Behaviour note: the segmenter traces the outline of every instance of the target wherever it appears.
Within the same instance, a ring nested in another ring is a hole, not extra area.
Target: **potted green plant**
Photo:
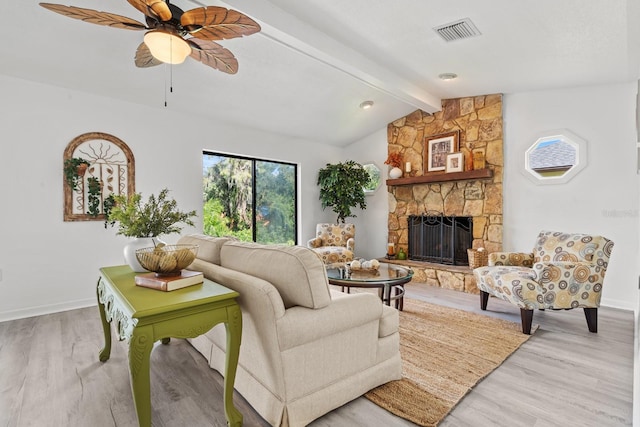
[[[332,164],[328,164],[319,171],[317,183],[320,187],[320,193],[319,197],[323,209],[330,207],[337,215],[337,223],[344,223],[346,217],[356,217],[356,215],[352,214],[351,209],[357,207],[361,209],[366,209],[366,204],[364,187],[370,179],[370,175],[362,165],[354,161],[350,160],[343,163]]]
[[[146,271],[138,262],[135,255],[135,250],[146,247],[155,246],[160,242],[158,236],[166,234],[180,233],[183,227],[177,224],[182,223],[190,226],[194,226],[192,219],[196,214],[195,210],[187,212],[179,210],[175,200],[168,197],[169,190],[165,188],[157,195],[150,195],[147,202],[142,202],[142,196],[138,193],[130,195],[110,195],[102,205],[105,212],[105,227],[118,224],[118,230],[116,234],[134,238],[124,249],[125,259],[134,271]]]
[[[80,158],[69,158],[64,161],[63,173],[64,173],[65,180],[72,190],[73,191],[78,190],[78,184],[84,176],[87,169],[90,164],[87,160]]]

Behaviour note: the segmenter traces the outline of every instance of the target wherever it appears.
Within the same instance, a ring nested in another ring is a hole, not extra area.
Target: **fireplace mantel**
[[[467,180],[480,179],[488,179],[493,177],[493,169],[483,169],[460,172],[431,174],[420,176],[410,177],[395,179],[390,179],[386,180],[387,186],[397,186],[430,183]]]

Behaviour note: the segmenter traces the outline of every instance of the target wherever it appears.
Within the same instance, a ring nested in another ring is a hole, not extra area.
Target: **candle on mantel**
[[[411,171],[411,162],[406,162],[405,165],[405,171],[406,173],[410,173]]]

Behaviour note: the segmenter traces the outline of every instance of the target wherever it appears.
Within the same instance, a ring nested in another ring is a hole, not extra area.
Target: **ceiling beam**
[[[251,2],[244,0],[227,0],[214,2],[218,5],[238,10],[250,16],[261,23],[262,30],[259,34],[300,54],[305,55],[325,65],[333,68],[363,83],[418,109],[431,113],[441,110],[441,99],[414,85],[389,69],[312,27],[309,23],[304,22],[266,0]],[[204,5],[199,1],[190,0],[194,3]]]

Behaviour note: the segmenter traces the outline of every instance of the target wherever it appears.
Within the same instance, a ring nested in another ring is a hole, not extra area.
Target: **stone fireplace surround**
[[[411,162],[412,170],[399,179],[387,181],[389,203],[388,230],[389,236],[396,239],[398,246],[407,251],[408,239],[408,216],[436,211],[448,216],[471,216],[473,220],[473,248],[483,247],[490,252],[502,251],[502,205],[503,142],[502,94],[490,95],[443,100],[441,111],[431,114],[418,110],[389,124],[387,128],[389,153],[398,152],[402,154],[403,162]],[[466,159],[471,150],[482,150],[485,156],[487,171],[468,171],[452,174],[423,172],[423,150],[425,137],[446,133],[459,130],[459,147]],[[407,260],[391,260],[390,262],[410,266],[414,271],[414,280],[436,286],[472,293],[478,293],[471,269],[467,266],[454,266]]]

